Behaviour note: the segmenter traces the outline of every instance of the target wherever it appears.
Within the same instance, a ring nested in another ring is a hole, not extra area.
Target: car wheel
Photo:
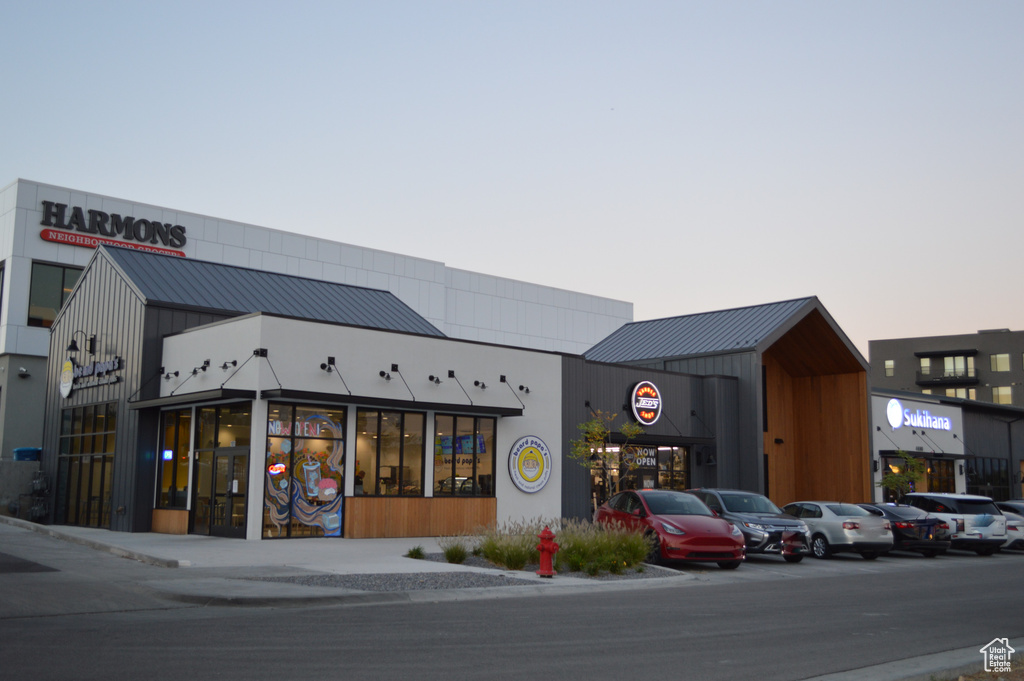
[[[742,561],[720,561],[716,564],[722,569],[730,570],[735,569],[739,567]]]
[[[804,557],[802,554],[793,554],[789,555],[784,555],[784,560],[788,563],[798,563],[802,561]]]
[[[832,553],[831,548],[827,540],[824,536],[819,534],[820,535],[815,535],[812,541],[812,550],[816,558],[823,559],[830,558]]]
[[[644,536],[649,543],[650,549],[645,562],[652,565],[659,565],[661,562],[661,540],[658,534],[651,532]]]
[[[879,557],[879,553],[875,552],[865,552],[861,554],[863,559],[868,560],[874,560]]]

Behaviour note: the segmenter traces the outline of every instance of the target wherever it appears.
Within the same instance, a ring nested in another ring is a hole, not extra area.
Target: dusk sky
[[[865,356],[871,339],[966,333],[992,328],[1024,329],[1024,306],[1019,301],[1024,261],[1024,2],[605,2],[601,1],[135,2],[0,0],[2,79],[0,187],[21,178],[437,260],[453,267],[631,301],[637,321],[816,295]]]

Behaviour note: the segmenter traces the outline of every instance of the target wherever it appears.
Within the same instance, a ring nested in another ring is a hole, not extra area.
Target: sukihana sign
[[[887,419],[893,430],[905,426],[923,429],[930,429],[952,431],[952,421],[949,417],[932,414],[927,410],[905,408],[898,399],[892,398],[888,403],[886,410]]]
[[[644,426],[651,426],[659,419],[662,409],[662,401],[660,391],[651,381],[643,381],[636,384],[631,392],[631,405],[634,416],[639,423]]]
[[[187,242],[185,226],[113,214],[93,209],[85,210],[78,206],[70,207],[66,204],[43,200],[42,205],[43,216],[40,224],[49,229],[43,229],[40,234],[42,239],[53,242],[92,248],[102,245],[111,245],[179,256],[185,256],[180,250]]]
[[[512,482],[520,490],[526,493],[535,493],[539,491],[546,485],[551,473],[551,454],[543,440],[535,436],[525,436],[518,439],[511,448],[508,463],[509,471]]]

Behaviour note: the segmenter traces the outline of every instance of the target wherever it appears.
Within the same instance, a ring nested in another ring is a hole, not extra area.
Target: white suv
[[[1007,539],[1006,520],[991,498],[967,494],[935,493],[907,493],[903,502],[924,510],[946,522],[949,526],[950,548],[954,549],[974,551],[979,555],[993,555]]]

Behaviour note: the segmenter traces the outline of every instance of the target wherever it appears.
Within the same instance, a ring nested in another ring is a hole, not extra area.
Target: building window
[[[193,475],[193,494],[194,504],[191,519],[193,533],[245,538],[248,501],[249,460],[251,435],[251,402],[224,405],[198,408],[195,417],[195,453]]]
[[[884,369],[886,377],[894,377],[894,360],[884,360]]]
[[[1004,501],[1010,498],[1010,486],[1008,462],[1004,459],[980,457],[966,460],[967,478],[967,493],[972,494],[977,494],[990,497],[997,501]]]
[[[928,395],[932,394],[932,389],[930,388],[925,388],[921,390],[922,394],[928,394]]]
[[[191,418],[191,408],[182,410],[164,412],[162,416],[162,438],[159,454],[157,489],[158,489],[157,508],[186,509],[189,480]]]
[[[931,359],[928,357],[921,357],[920,360],[920,373],[925,376],[930,375],[931,371]]]
[[[990,356],[991,366],[991,371],[996,372],[1010,372],[1010,357],[1009,353],[1002,353],[1000,354],[994,354]]]
[[[495,439],[496,418],[486,417],[437,415],[435,419],[434,462],[434,478],[433,482],[434,496],[494,496]]]
[[[948,388],[944,391],[947,397],[952,397],[975,400],[976,398],[976,388]]]
[[[357,411],[356,430],[356,490],[361,485],[363,492],[368,495],[391,496],[423,496],[425,414],[419,413],[391,411],[361,410]]]
[[[996,404],[1010,405],[1013,403],[1012,398],[1012,388],[1009,386],[994,386],[992,389],[992,401]]]
[[[344,440],[345,408],[338,409],[270,403],[268,411],[268,446],[264,472],[264,497],[263,536],[270,538],[325,536],[341,536],[343,503],[345,451]]]
[[[948,356],[943,358],[944,368],[944,377],[966,377],[971,378],[975,376],[974,356]]]
[[[28,326],[50,328],[58,312],[70,294],[82,271],[82,268],[38,263],[33,263],[30,284]]]
[[[59,446],[59,467],[57,497],[57,517],[67,524],[109,529],[117,416],[117,402],[111,402],[62,410]]]

